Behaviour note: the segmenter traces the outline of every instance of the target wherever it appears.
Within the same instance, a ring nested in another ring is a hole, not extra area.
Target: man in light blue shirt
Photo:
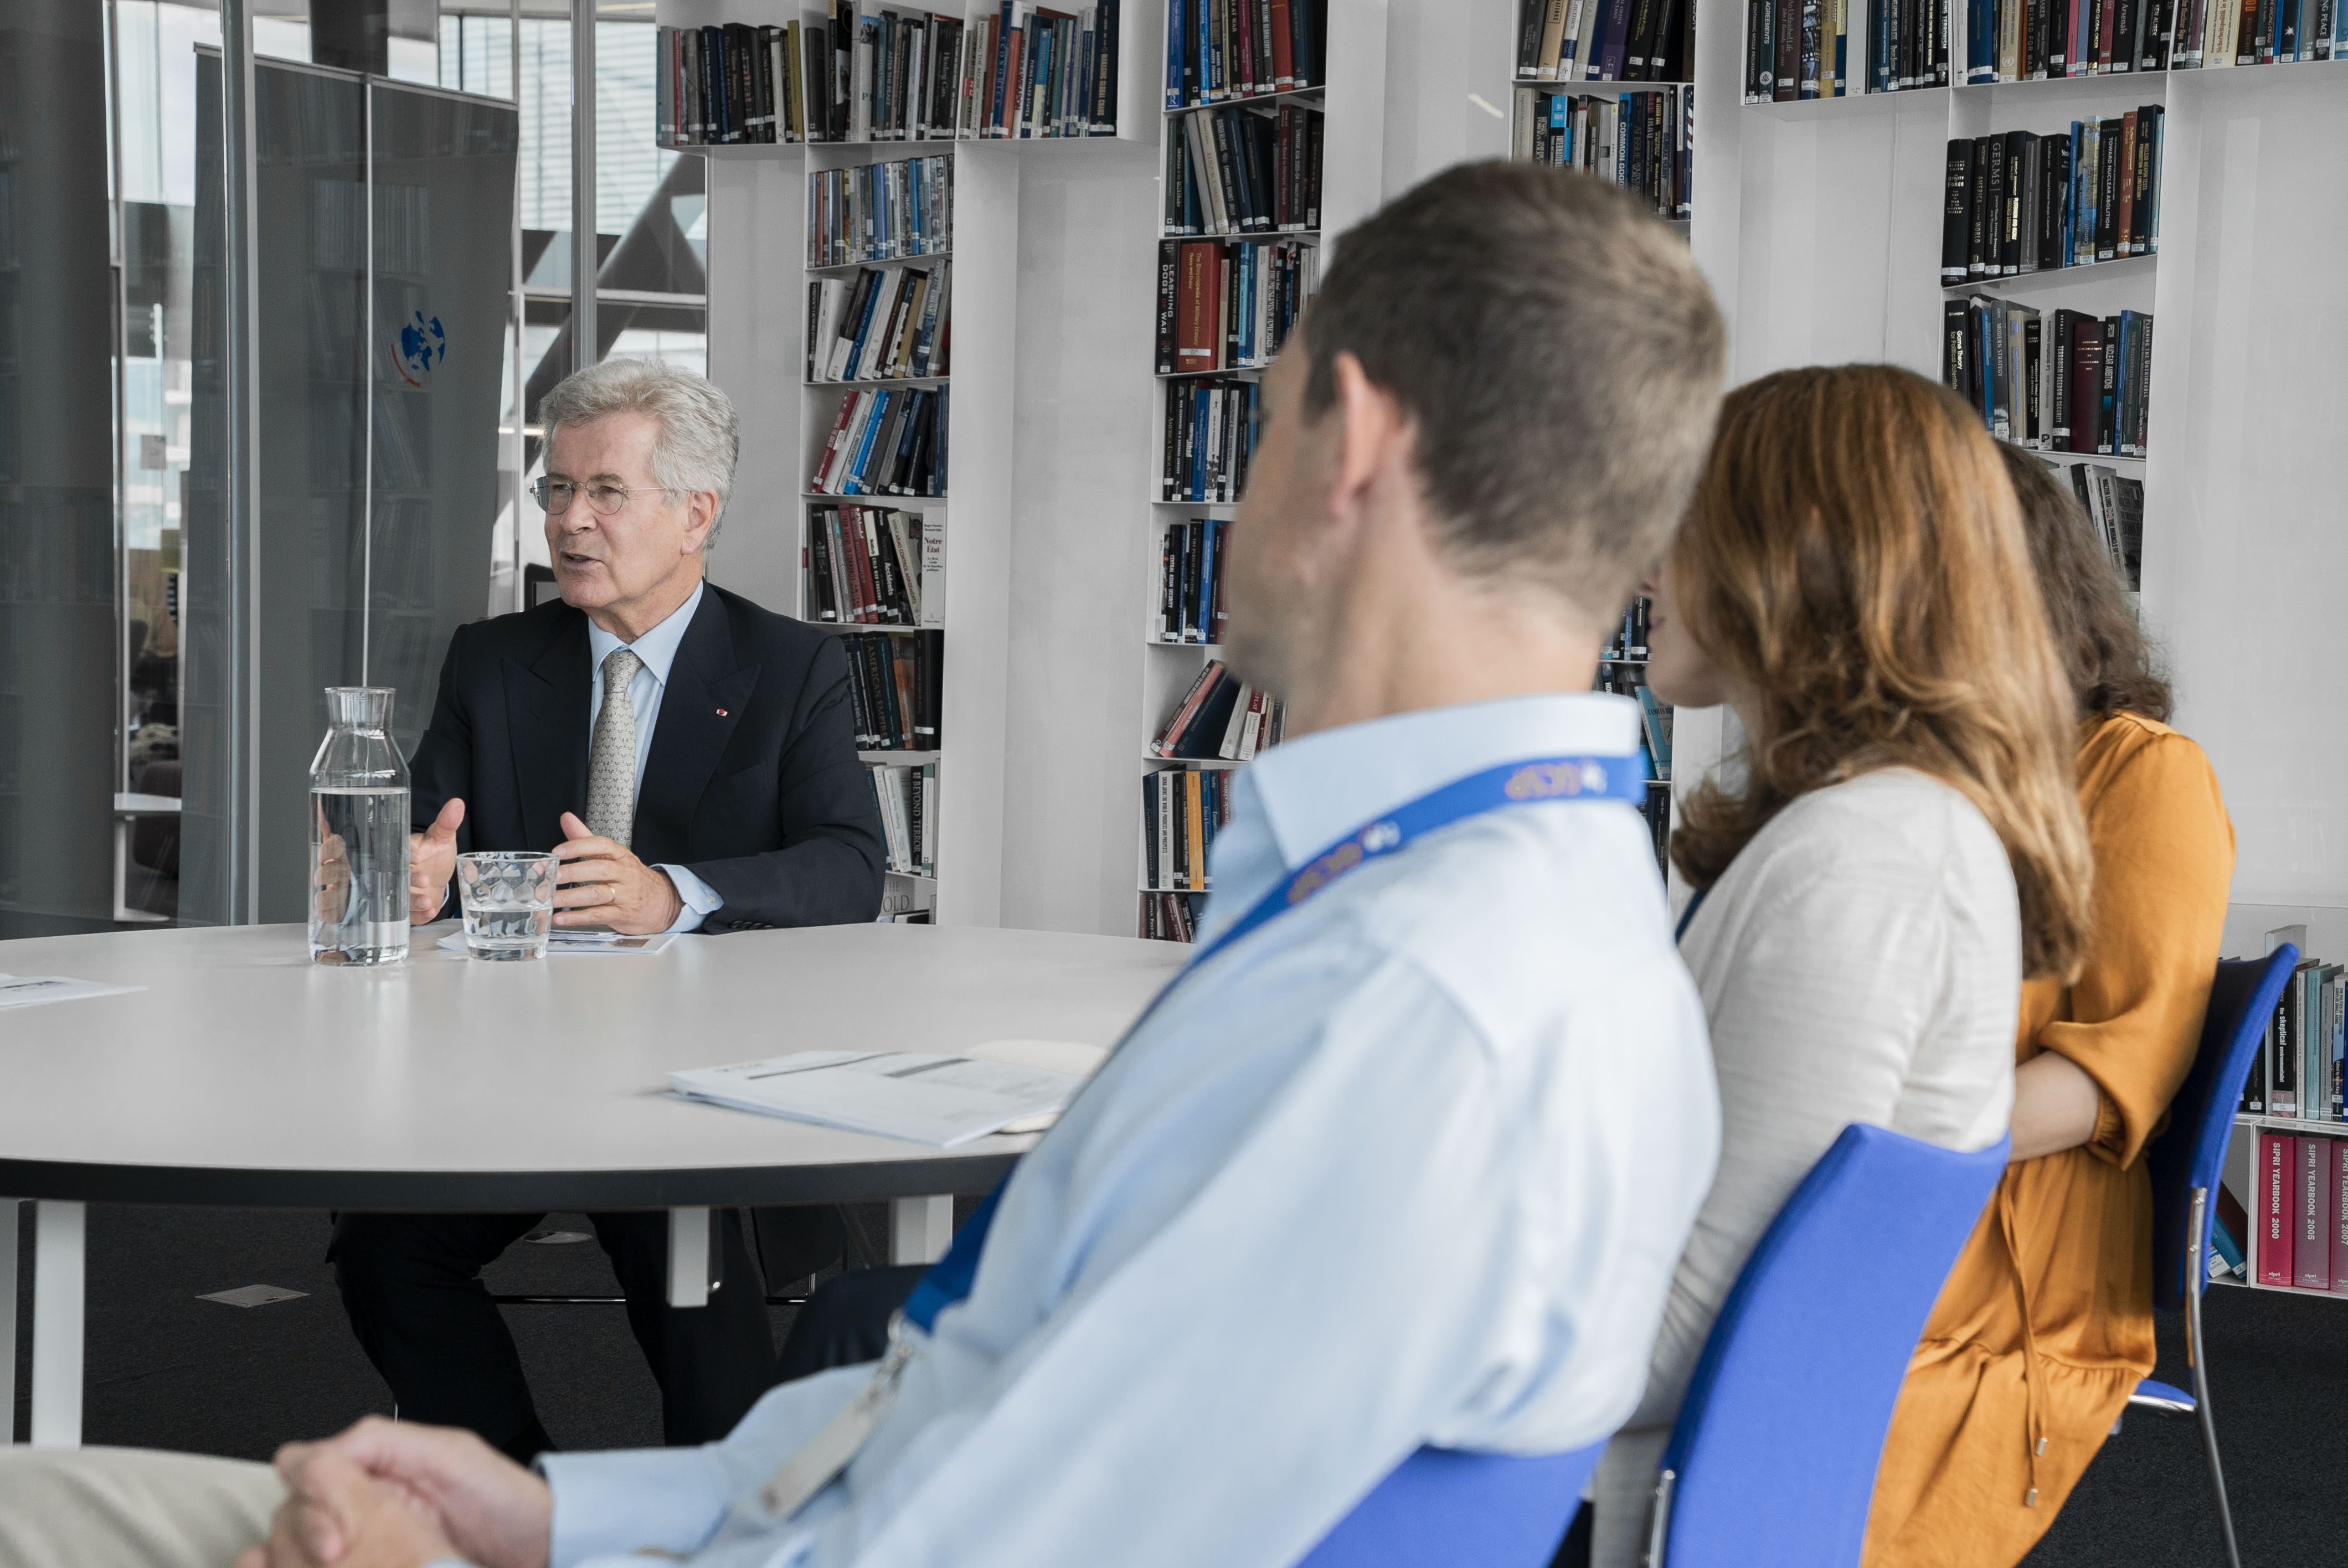
[[[1725,356],[1721,322],[1683,243],[1613,189],[1551,170],[1492,164],[1448,170],[1344,237],[1308,323],[1264,382],[1264,425],[1228,567],[1233,669],[1288,699],[1291,738],[1240,777],[1202,942],[1239,929],[1170,988],[1004,1186],[966,1296],[901,1336],[891,1399],[868,1367],[837,1369],[773,1389],[724,1441],[692,1450],[547,1456],[533,1474],[463,1434],[376,1421],[279,1458],[293,1493],[251,1566],[561,1568],[684,1559],[708,1567],[1286,1568],[1420,1446],[1544,1454],[1597,1443],[1633,1408],[1673,1267],[1715,1167],[1718,1115],[1699,1004],[1675,955],[1644,825],[1618,801],[1554,798],[1483,810],[1407,837],[1416,801],[1457,779],[1545,759],[1578,758],[1574,776],[1619,777],[1637,749],[1633,706],[1589,691],[1603,632],[1677,518],[1712,422]],[[806,1449],[849,1409],[874,1411],[835,1476]],[[769,1501],[794,1474],[817,1485],[804,1506]]]

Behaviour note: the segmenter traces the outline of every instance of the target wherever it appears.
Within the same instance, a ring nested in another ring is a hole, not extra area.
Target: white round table
[[[989,1189],[1034,1140],[997,1135],[949,1150],[685,1102],[666,1093],[670,1071],[808,1050],[889,1048],[961,1054],[1004,1040],[1110,1045],[1188,956],[1185,948],[1135,939],[973,927],[865,925],[680,938],[657,955],[553,956],[538,962],[486,964],[433,946],[452,926],[420,927],[406,964],[366,969],[311,963],[301,926],[195,928],[21,940],[0,944],[0,970],[144,987],[138,991],[0,1012],[0,1194],[36,1200],[32,1441],[77,1443],[80,1426],[84,1205],[89,1202],[399,1211],[671,1208],[670,1300],[684,1307],[706,1301],[713,1206],[891,1199],[893,1255],[907,1263],[938,1256],[951,1233],[952,1194]],[[16,1203],[0,1203],[0,1301],[14,1299]],[[0,1313],[0,1411],[13,1405],[13,1314]]]

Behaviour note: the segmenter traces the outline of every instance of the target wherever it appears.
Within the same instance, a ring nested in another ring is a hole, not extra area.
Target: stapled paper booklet
[[[58,977],[20,977],[0,973],[0,1009],[132,992],[146,988],[117,985]]]
[[[1059,1112],[1085,1080],[1076,1074],[974,1057],[901,1052],[812,1051],[671,1074],[671,1087],[682,1096],[784,1118],[949,1147]]]

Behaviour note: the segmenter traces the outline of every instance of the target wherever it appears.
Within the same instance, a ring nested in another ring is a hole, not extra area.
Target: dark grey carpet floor
[[[350,1337],[324,1255],[328,1226],[320,1214],[94,1207],[90,1214],[86,1431],[90,1443],[140,1445],[260,1459],[286,1439],[330,1433],[367,1412],[389,1412],[389,1396]],[[2213,1390],[2246,1565],[2348,1564],[2348,1493],[2332,1462],[2348,1382],[2348,1302],[2220,1289],[2210,1296],[2208,1333]],[[2137,1568],[2147,1565],[2223,1563],[2194,1424],[2136,1414],[2104,1450],[2028,1568]],[[617,1307],[507,1308],[548,1431],[566,1449],[646,1444],[659,1440],[658,1395]],[[499,1291],[604,1293],[614,1288],[601,1250],[590,1243],[565,1246],[517,1245],[489,1276]],[[298,1299],[243,1310],[198,1299],[203,1293],[262,1283],[309,1293]],[[2180,1323],[2163,1321],[2161,1378],[2186,1384]],[[20,1354],[18,1431],[24,1430],[26,1370]],[[20,1348],[29,1322],[29,1289],[20,1303]],[[29,1224],[19,1278],[31,1277]],[[789,1309],[775,1309],[778,1346]],[[570,1215],[556,1224],[584,1231],[585,1222]]]

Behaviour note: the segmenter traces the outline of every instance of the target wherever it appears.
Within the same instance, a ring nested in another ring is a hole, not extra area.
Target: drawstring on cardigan
[[[2034,1317],[2029,1277],[2015,1239],[2018,1228],[2013,1200],[2014,1170],[2010,1168],[2001,1178],[1997,1201],[2001,1232],[2012,1267],[2020,1303],[2024,1341],[2028,1487],[2023,1501],[2024,1507],[2034,1507],[2038,1497],[2037,1462],[2047,1446],[2041,1407],[2039,1356],[2034,1336]]]

